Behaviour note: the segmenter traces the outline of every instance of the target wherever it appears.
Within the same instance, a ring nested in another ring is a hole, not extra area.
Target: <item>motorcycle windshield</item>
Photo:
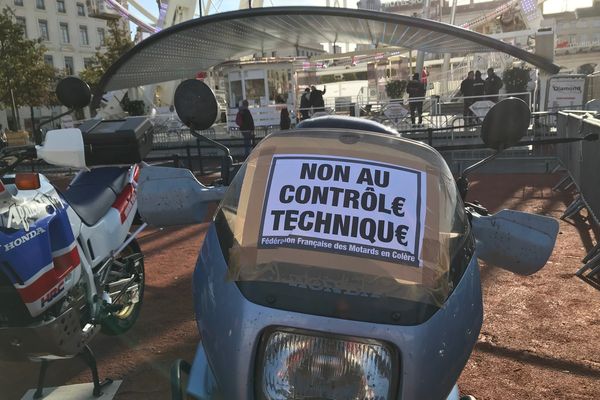
[[[464,257],[469,225],[451,173],[441,155],[429,146],[392,135],[357,131],[326,129],[304,129],[273,134],[261,141],[233,180],[215,216],[215,224],[222,251],[229,268],[229,279],[236,281],[245,295],[260,287],[257,298],[268,298],[266,302],[275,307],[286,304],[285,297],[292,296],[310,298],[319,293],[328,294],[336,309],[351,304],[340,299],[360,299],[361,304],[367,304],[371,298],[386,303],[396,300],[438,308],[443,304],[456,283],[455,275],[465,267],[469,257]],[[315,308],[327,307],[324,298]]]

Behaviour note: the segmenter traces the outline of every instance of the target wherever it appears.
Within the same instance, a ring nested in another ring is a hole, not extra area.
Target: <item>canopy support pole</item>
[[[422,78],[422,73],[424,64],[424,60],[425,52],[420,50],[417,55],[416,64],[416,73],[418,73],[420,78]],[[431,0],[425,0],[424,2],[422,19],[429,19],[430,1]]]

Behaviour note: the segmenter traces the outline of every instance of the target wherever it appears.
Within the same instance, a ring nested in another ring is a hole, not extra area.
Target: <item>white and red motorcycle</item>
[[[41,360],[40,378],[35,398],[43,397],[43,381],[49,360],[79,356],[84,359],[92,371],[94,380],[94,396],[100,396],[102,386],[111,382],[100,383],[93,354],[87,345],[98,331],[111,335],[118,335],[130,329],[139,315],[144,291],[144,265],[142,252],[135,238],[146,227],[145,223],[131,233],[137,210],[137,182],[140,169],[138,164],[149,150],[152,142],[152,125],[147,119],[135,117],[117,121],[90,120],[78,129],[61,129],[47,132],[43,145],[4,148],[0,152],[0,275],[0,360]],[[40,159],[50,164],[81,169],[64,192],[60,192],[40,173],[11,173],[23,160]],[[68,78],[57,87],[57,96],[68,108],[84,107],[89,101],[89,87],[75,78]]]

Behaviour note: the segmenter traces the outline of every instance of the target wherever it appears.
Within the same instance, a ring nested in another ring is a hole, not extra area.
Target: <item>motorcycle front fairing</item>
[[[261,142],[238,173],[221,203],[206,237],[194,274],[194,302],[202,343],[193,366],[188,392],[199,398],[210,398],[209,391],[218,391],[225,398],[248,399],[329,398],[442,399],[449,395],[473,348],[482,323],[482,304],[478,265],[474,253],[474,241],[451,175],[442,157],[430,147],[391,135],[354,131],[310,129],[272,135]],[[302,383],[317,381],[325,376],[331,384],[319,393]],[[366,363],[375,363],[377,374],[365,373]],[[332,366],[343,363],[350,380]],[[318,369],[317,376],[306,377]]]

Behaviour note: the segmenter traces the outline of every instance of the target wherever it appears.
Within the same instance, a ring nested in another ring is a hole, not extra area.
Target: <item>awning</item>
[[[194,77],[197,72],[226,61],[248,55],[314,43],[350,43],[395,46],[432,53],[454,53],[503,52],[552,73],[558,72],[559,67],[547,59],[490,37],[455,26],[430,20],[382,12],[354,9],[315,7],[269,7],[243,10],[211,15],[184,22],[154,34],[134,47],[110,67],[100,82],[99,93],[107,91]]]

